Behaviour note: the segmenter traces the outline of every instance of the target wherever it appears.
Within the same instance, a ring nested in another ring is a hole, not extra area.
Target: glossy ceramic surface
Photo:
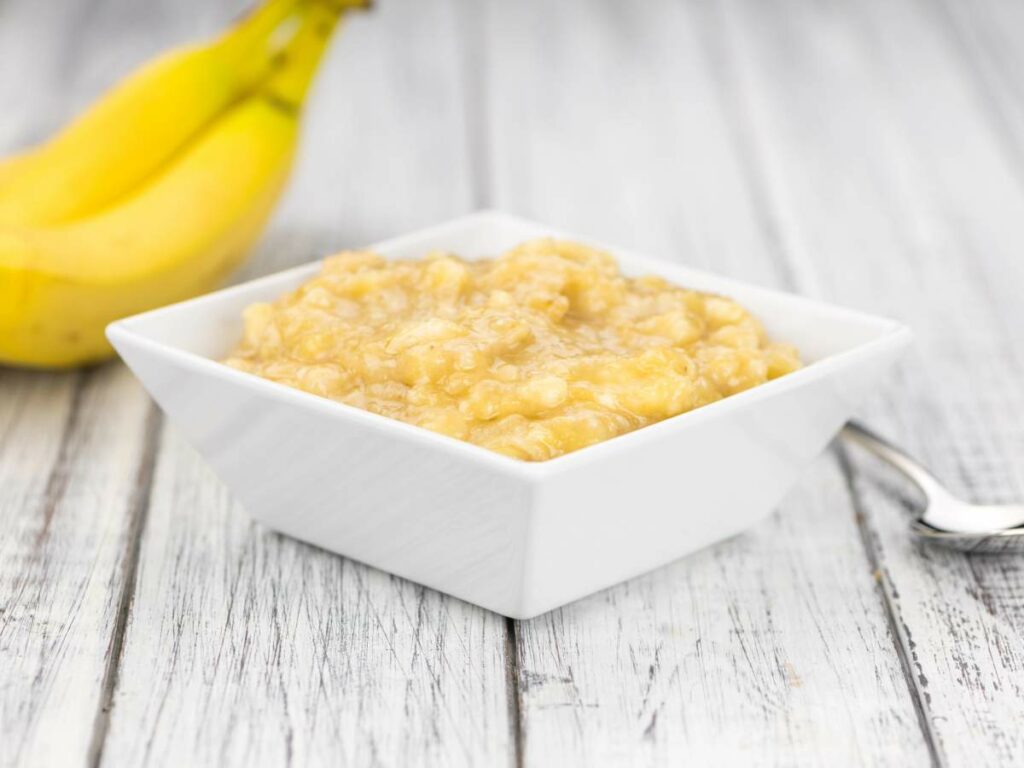
[[[680,284],[732,296],[756,314],[775,338],[796,344],[809,365],[803,370],[703,408],[545,463],[525,463],[478,447],[236,371],[217,362],[241,337],[241,310],[251,302],[270,299],[298,285],[320,268],[314,263],[114,323],[107,332],[117,350],[172,421],[209,462],[254,518],[274,529],[516,618],[528,618],[656,567],[743,530],[769,513],[836,433],[910,340],[908,330],[894,322],[747,285],[606,246],[628,274],[655,273]],[[467,258],[495,255],[524,239],[548,234],[593,242],[499,213],[485,212],[371,247],[388,257],[419,257],[432,248],[449,250]]]

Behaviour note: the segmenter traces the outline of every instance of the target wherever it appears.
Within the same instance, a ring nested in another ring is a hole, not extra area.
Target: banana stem
[[[238,45],[242,50],[263,43],[285,19],[294,14],[299,6],[306,4],[309,0],[266,0],[245,12],[232,24],[218,35],[215,43],[227,47]]]
[[[252,69],[258,72],[267,58],[289,47],[293,36],[303,14],[308,10],[308,6],[329,8],[332,12],[342,14],[351,9],[368,9],[371,5],[371,0],[266,0],[250,10],[217,38],[215,45],[228,53],[233,60],[251,63]]]
[[[290,43],[288,31],[292,25],[297,25],[303,11],[309,0],[268,0],[253,9],[239,21],[221,34],[213,44],[229,61],[237,62],[240,69],[249,73],[245,79],[262,79],[273,56]]]
[[[314,0],[304,13],[300,25],[287,48],[282,53],[282,59],[260,90],[270,100],[296,110],[300,108],[311,85],[319,64],[338,25],[351,3],[344,4]]]

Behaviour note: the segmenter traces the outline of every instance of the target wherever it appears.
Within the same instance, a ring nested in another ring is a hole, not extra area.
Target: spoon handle
[[[860,423],[851,420],[845,426],[842,432],[844,437],[868,450],[889,463],[908,477],[929,497],[949,496],[948,492],[930,472],[914,459]]]

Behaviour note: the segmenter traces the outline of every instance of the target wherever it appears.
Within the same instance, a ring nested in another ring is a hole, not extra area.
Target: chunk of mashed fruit
[[[794,347],[770,342],[756,319],[731,299],[674,286],[660,277],[625,278],[610,254],[573,242],[543,239],[527,242],[494,259],[467,262],[449,253],[431,253],[421,260],[389,261],[371,252],[344,252],[326,259],[320,274],[273,303],[257,303],[244,310],[244,340],[225,362],[232,367],[324,397],[445,434],[524,461],[548,460],[701,406],[791,372],[802,365]]]

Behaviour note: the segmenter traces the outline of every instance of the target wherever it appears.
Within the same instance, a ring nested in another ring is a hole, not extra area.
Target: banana
[[[269,0],[211,43],[175,49],[145,66],[118,85],[48,143],[0,163],[0,224],[36,225],[60,223],[97,212],[140,186],[231,104],[253,89],[272,70],[306,0]]]
[[[0,362],[37,367],[66,367],[100,360],[112,354],[103,334],[106,324],[118,318],[200,293],[222,280],[236,265],[262,229],[287,180],[297,142],[301,106],[320,59],[341,13],[339,8],[319,3],[309,6],[294,39],[276,70],[255,93],[239,102],[180,152],[178,157],[135,194],[93,216],[51,228],[0,227]]]

